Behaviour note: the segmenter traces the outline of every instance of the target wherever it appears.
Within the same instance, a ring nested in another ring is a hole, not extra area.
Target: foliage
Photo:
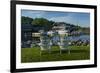
[[[41,28],[45,30],[46,31],[51,30],[54,25],[53,25],[55,22],[55,26],[60,24],[64,24],[68,27],[66,29],[70,30],[70,32],[82,30],[81,31],[88,34],[90,33],[89,29],[90,31],[90,28],[82,27],[68,23],[63,22],[59,22],[58,20],[58,22],[47,20],[49,19],[41,18],[33,18],[35,19],[28,17],[26,17],[22,16],[21,19],[21,24],[33,24],[31,25],[39,27],[40,30]]]
[[[36,18],[32,21],[32,25],[36,25],[40,27],[43,27],[45,29],[43,30],[48,30],[52,29],[53,24],[52,26],[53,22],[54,21],[50,21],[44,18]]]
[[[32,18],[28,17],[26,17],[22,16],[21,19],[21,24],[31,24],[33,20]]]

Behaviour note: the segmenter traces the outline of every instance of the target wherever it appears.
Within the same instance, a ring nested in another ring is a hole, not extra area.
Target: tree
[[[21,18],[21,24],[31,24],[33,20],[32,18],[23,16]]]
[[[46,29],[46,31],[52,29],[52,27],[53,21],[50,21],[44,18],[36,18],[32,21],[32,25],[36,25],[40,27],[43,27],[45,31]]]
[[[32,22],[33,25],[37,25],[44,26],[47,24],[48,24],[48,20],[43,18],[35,18]]]

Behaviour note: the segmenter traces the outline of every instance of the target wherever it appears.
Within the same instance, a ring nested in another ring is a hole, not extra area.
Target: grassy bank
[[[62,50],[62,54],[60,54],[60,50],[58,46],[53,46],[51,50],[51,53],[48,53],[48,51],[42,51],[42,55],[40,57],[40,47],[28,48],[22,48],[21,51],[21,61],[22,63],[33,62],[37,62],[52,61],[62,61],[67,60],[65,61],[70,60],[85,60],[90,58],[90,47],[88,46],[71,46],[67,47],[71,50],[69,55],[67,50],[63,51]]]

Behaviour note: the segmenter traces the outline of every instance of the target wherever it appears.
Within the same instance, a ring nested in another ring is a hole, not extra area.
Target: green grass
[[[40,57],[40,47],[28,48],[22,48],[21,51],[21,61],[22,63],[33,62],[38,62],[53,61],[61,61],[76,60],[85,60],[90,59],[90,46],[71,46],[67,47],[70,49],[70,53],[69,55],[67,50],[63,51],[62,50],[62,54],[60,54],[60,50],[58,46],[53,46],[51,50],[51,53],[50,53],[47,51],[42,51],[42,55]]]

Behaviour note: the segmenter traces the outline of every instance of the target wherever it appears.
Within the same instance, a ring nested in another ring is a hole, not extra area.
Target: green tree
[[[45,28],[44,29],[44,30],[48,30],[52,29],[52,27],[53,21],[50,21],[44,18],[36,18],[32,21],[32,25],[37,25],[37,26]]]
[[[31,24],[33,20],[32,18],[28,17],[26,17],[22,16],[21,19],[21,24]]]
[[[48,20],[43,18],[35,18],[32,22],[33,25],[37,25],[44,26],[47,24],[48,24]]]

